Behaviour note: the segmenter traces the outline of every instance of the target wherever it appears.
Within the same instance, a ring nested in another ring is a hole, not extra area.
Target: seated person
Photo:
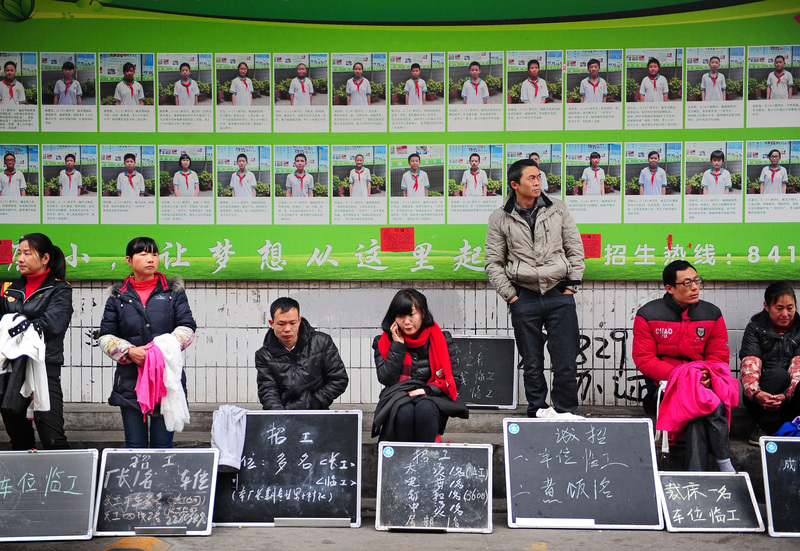
[[[795,393],[800,376],[800,317],[796,310],[796,296],[791,286],[786,281],[769,284],[764,295],[764,309],[752,317],[745,330],[739,354],[741,361],[741,380],[744,392],[744,404],[754,420],[754,426],[749,438],[749,443],[758,447],[760,437],[774,434],[782,424],[792,420],[800,414],[800,402]]]
[[[314,330],[307,320],[299,316],[299,303],[294,299],[283,297],[274,301],[270,307],[270,329],[266,334],[263,345],[256,353],[255,360],[259,401],[265,410],[293,409],[297,410],[328,409],[332,402],[346,390],[349,381],[344,364],[332,339],[328,334]]]
[[[424,295],[413,289],[403,289],[395,295],[382,322],[382,333],[373,340],[373,347],[378,379],[383,386],[375,412],[372,433],[373,437],[380,435],[381,440],[417,442],[434,442],[444,431],[449,416],[468,418],[468,407],[457,401],[457,389],[453,374],[454,346],[450,333],[442,331],[431,315]]]
[[[646,382],[648,392],[645,398],[645,412],[654,413],[657,387],[661,381],[668,381],[656,428],[673,432],[685,427],[686,439],[686,466],[689,471],[706,471],[709,448],[717,461],[720,471],[735,472],[730,460],[729,421],[731,408],[738,405],[738,383],[732,377],[728,366],[729,356],[727,328],[719,308],[699,299],[702,280],[689,262],[677,259],[664,268],[662,277],[666,292],[662,298],[651,301],[638,310],[633,327],[633,359],[638,370],[648,378]]]

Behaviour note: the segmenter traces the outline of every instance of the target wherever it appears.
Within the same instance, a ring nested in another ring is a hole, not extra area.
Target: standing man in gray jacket
[[[584,273],[584,252],[580,233],[564,202],[541,193],[542,175],[535,160],[525,159],[516,162],[509,168],[507,178],[512,190],[505,205],[493,213],[489,218],[485,246],[486,273],[497,293],[509,304],[516,341],[523,361],[523,376],[529,416],[542,418],[571,417],[578,405],[576,360],[579,349],[579,331],[574,295]],[[551,391],[552,407],[547,405],[547,385],[544,373],[544,328],[547,332],[547,342],[552,366],[553,382]]]

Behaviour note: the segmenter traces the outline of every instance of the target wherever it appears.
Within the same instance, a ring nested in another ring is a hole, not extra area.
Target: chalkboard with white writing
[[[800,439],[793,437],[762,437],[760,441],[768,519],[768,531],[771,536],[780,537],[800,537]]]
[[[696,472],[659,472],[659,491],[668,532],[762,532],[764,527],[748,473]]]
[[[80,450],[11,451],[0,452],[0,541],[59,540],[89,539],[92,534],[92,505],[94,496],[98,457],[98,451],[94,449]]]
[[[435,444],[396,442],[381,442],[379,446],[378,479],[375,528],[379,530],[400,529],[417,529],[488,533],[492,531],[491,507],[492,503],[492,446],[488,444]]]
[[[647,419],[549,419],[505,418],[504,423],[504,444],[509,527],[572,528],[663,529],[663,520],[657,497],[657,472],[651,420]]]
[[[501,409],[512,409],[517,407],[517,373],[515,359],[515,342],[513,338],[485,336],[459,336],[453,338],[456,351],[458,369],[454,374],[459,387],[458,391],[460,399],[470,407],[495,407]]]
[[[329,411],[248,411],[244,448],[239,473],[220,473],[217,484],[217,495],[214,516],[214,525],[293,526],[326,526],[359,527],[361,520],[360,498],[362,414],[360,410],[333,410]]]
[[[94,534],[100,535],[163,534],[178,535],[210,535],[219,452],[215,449],[200,448],[186,449],[107,449],[103,451],[100,481],[95,510]]]

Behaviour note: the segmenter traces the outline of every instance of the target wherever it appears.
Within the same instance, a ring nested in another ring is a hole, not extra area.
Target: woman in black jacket
[[[744,403],[755,422],[749,438],[750,444],[758,446],[760,436],[773,434],[785,422],[790,421],[800,414],[800,399],[797,395],[797,386],[800,381],[800,317],[796,310],[796,296],[791,286],[786,281],[769,284],[765,292],[764,309],[752,317],[745,330],[739,355],[741,362],[741,380],[744,392]]]
[[[174,432],[167,430],[164,419],[158,406],[145,416],[142,412],[136,392],[137,376],[154,338],[168,333],[176,338],[182,350],[189,346],[193,340],[196,327],[180,278],[175,278],[169,282],[164,274],[157,271],[159,263],[159,250],[154,240],[147,237],[136,237],[127,244],[126,261],[133,271],[121,284],[113,287],[107,300],[100,328],[99,344],[104,353],[117,362],[112,393],[108,404],[120,407],[125,435],[126,448],[171,448]],[[184,394],[186,393],[186,380],[184,372],[181,378]]]
[[[378,379],[385,387],[381,393],[374,417],[372,436],[380,435],[381,440],[421,442],[434,442],[444,429],[449,416],[468,418],[468,410],[464,404],[457,401],[457,389],[453,374],[454,353],[451,333],[442,331],[431,315],[424,295],[413,289],[403,289],[395,295],[382,322],[383,333],[374,339],[373,346]]]
[[[23,329],[29,325],[34,327],[45,342],[45,361],[50,403],[50,411],[34,411],[34,420],[43,449],[69,449],[64,429],[63,406],[63,395],[60,378],[61,369],[64,359],[64,337],[73,312],[71,286],[64,281],[66,266],[64,254],[48,237],[40,233],[32,233],[22,237],[19,242],[17,264],[22,277],[3,286],[0,314],[21,314],[19,323],[14,320],[14,329]],[[13,450],[25,450],[33,448],[35,443],[33,427],[26,414],[27,401],[14,400],[19,407],[2,408],[2,416]],[[5,385],[1,385],[8,392],[15,392]],[[7,403],[4,395],[3,404]]]

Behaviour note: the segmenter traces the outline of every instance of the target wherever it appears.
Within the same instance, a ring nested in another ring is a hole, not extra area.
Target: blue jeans
[[[174,432],[167,430],[163,416],[148,414],[146,418],[140,411],[132,408],[120,407],[121,411],[125,437],[125,444],[127,448],[172,448]],[[148,428],[148,418],[149,420],[149,431]]]
[[[525,393],[528,403],[527,414],[534,418],[538,409],[547,409],[547,384],[544,372],[544,327],[547,337],[547,345],[550,356],[553,379],[551,394],[553,408],[558,412],[572,412],[578,407],[577,366],[576,361],[579,349],[579,330],[574,295],[561,293],[554,288],[543,295],[537,292],[517,286],[518,298],[510,307],[516,342],[522,359]]]

